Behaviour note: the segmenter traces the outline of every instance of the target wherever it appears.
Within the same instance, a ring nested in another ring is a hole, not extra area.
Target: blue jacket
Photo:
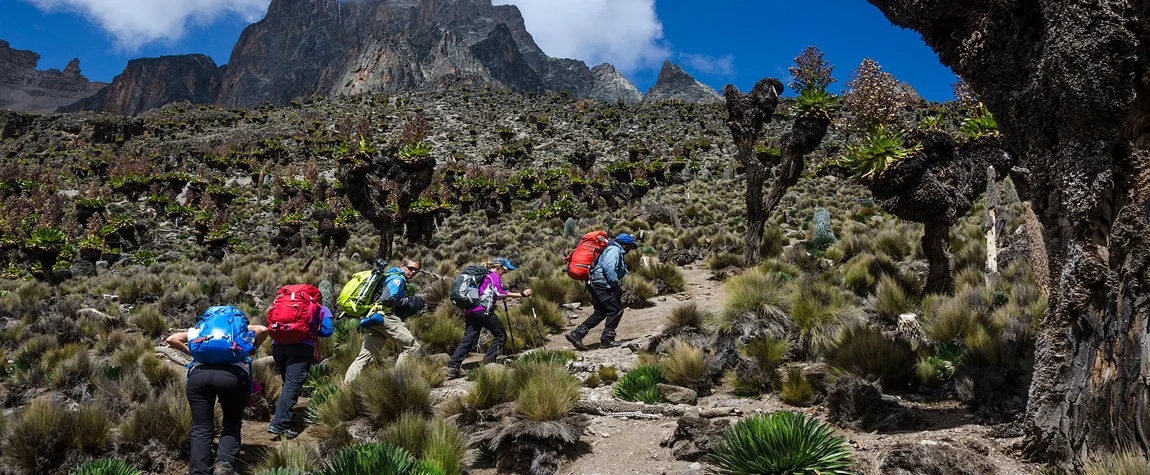
[[[627,251],[613,239],[600,255],[594,267],[591,271],[589,279],[589,283],[596,284],[606,284],[612,287],[618,287],[622,278],[628,274],[628,270],[624,260],[624,256]]]

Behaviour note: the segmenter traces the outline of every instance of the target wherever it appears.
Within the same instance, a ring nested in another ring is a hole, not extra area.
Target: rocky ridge
[[[58,109],[59,112],[97,111],[133,115],[174,102],[188,101],[195,104],[207,104],[212,102],[218,90],[222,71],[211,58],[203,55],[180,55],[131,60],[123,73],[117,76],[110,85],[101,89],[94,95]]]
[[[58,107],[92,95],[107,83],[91,82],[81,74],[78,58],[71,60],[62,72],[56,69],[36,70],[40,55],[32,51],[12,49],[7,41],[0,40],[0,108],[5,109],[45,113],[54,111]]]
[[[723,102],[723,98],[712,88],[696,80],[679,66],[674,64],[669,61],[665,61],[655,86],[648,90],[643,100],[647,103],[666,101],[680,101],[694,103],[718,103]]]

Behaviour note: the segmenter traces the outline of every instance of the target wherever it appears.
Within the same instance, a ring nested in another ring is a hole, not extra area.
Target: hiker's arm
[[[165,341],[169,346],[191,356],[189,345],[188,347],[188,332],[178,332],[168,337]]]
[[[399,277],[388,278],[385,290],[386,294],[381,295],[381,299],[378,303],[384,306],[393,308],[411,305],[409,299],[404,295],[406,291],[406,284],[405,280]]]
[[[255,340],[252,352],[253,354],[257,352],[259,348],[268,336],[268,329],[266,326],[256,325],[249,325],[247,330],[255,332]]]
[[[606,250],[601,258],[606,261],[601,266],[603,270],[605,279],[610,286],[615,287],[619,286],[620,277],[617,271],[622,258],[617,248],[612,246]]]
[[[520,298],[531,297],[532,293],[531,289],[527,289],[520,293],[510,292],[503,294],[507,297],[516,298]]]
[[[334,333],[332,312],[326,307],[321,307],[321,320],[317,333],[322,337],[329,337]]]

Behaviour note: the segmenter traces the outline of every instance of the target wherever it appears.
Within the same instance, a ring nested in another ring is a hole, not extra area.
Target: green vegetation
[[[666,383],[666,378],[661,366],[639,366],[625,373],[623,377],[616,382],[613,391],[614,396],[623,400],[653,404],[659,402],[660,397],[656,385],[660,383]]]
[[[739,421],[727,431],[724,437],[708,460],[716,466],[717,472],[726,475],[777,474],[811,474],[846,475],[854,473],[849,450],[844,441],[834,436],[833,430],[827,425],[813,418],[807,418],[801,414],[792,412],[778,412],[773,414],[752,416]]]

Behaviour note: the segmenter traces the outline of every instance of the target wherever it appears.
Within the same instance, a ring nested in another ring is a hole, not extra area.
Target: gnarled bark
[[[746,167],[747,188],[745,197],[746,201],[748,226],[745,240],[744,257],[747,265],[754,266],[761,260],[761,244],[766,219],[762,194],[764,184],[767,177],[767,169],[754,154],[754,148],[759,139],[764,124],[770,121],[778,102],[778,96],[783,90],[782,82],[774,78],[766,78],[759,81],[748,94],[741,93],[734,85],[727,85],[723,90],[728,112],[728,125],[736,146],[738,161]]]
[[[1032,453],[1073,466],[1092,453],[1127,446],[1150,447],[1150,350],[1148,335],[1150,315],[1150,218],[1150,43],[1150,2],[1143,0],[1021,0],[1003,3],[968,0],[867,0],[881,9],[894,24],[918,31],[944,63],[964,78],[996,117],[1008,146],[1021,154],[1023,166],[1030,171],[1023,197],[1030,200],[1044,227],[1052,289],[1048,311],[1041,324],[1027,414]]]
[[[778,175],[770,190],[762,207],[764,221],[775,210],[788,189],[795,186],[801,177],[805,166],[805,156],[813,152],[821,143],[826,134],[831,122],[829,117],[808,116],[796,118],[791,131],[782,141],[783,145],[782,150],[783,162]],[[760,236],[763,231],[759,229]]]

